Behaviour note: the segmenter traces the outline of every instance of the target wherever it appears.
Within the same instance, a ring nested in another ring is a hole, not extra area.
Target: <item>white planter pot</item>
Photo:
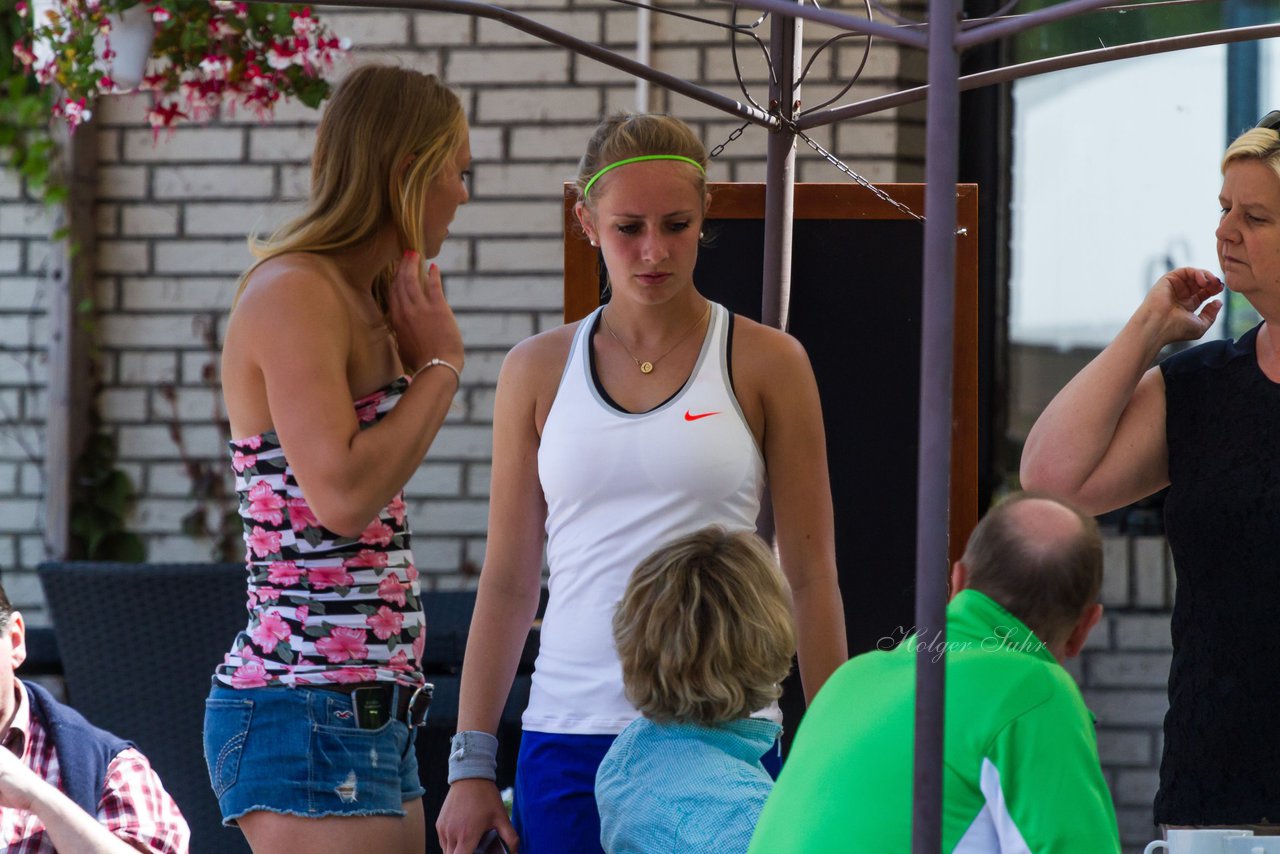
[[[48,12],[60,8],[60,4],[54,0],[32,0],[31,9],[33,27],[48,25]],[[33,42],[33,49],[36,67],[40,67],[46,64],[53,56],[53,49],[49,42],[36,38]]]
[[[155,33],[155,26],[145,5],[141,2],[117,15],[109,16],[111,31],[108,37],[100,35],[95,39],[95,50],[100,56],[109,42],[116,56],[109,61],[99,61],[97,67],[114,80],[118,91],[129,91],[141,83]],[[34,21],[44,23],[49,10],[61,10],[62,0],[33,0],[31,6]],[[37,67],[47,63],[53,55],[53,46],[44,41],[37,40],[33,46]]]
[[[116,84],[116,91],[129,91],[137,87],[142,81],[155,34],[155,26],[148,9],[142,2],[110,17],[112,31],[106,36],[99,35],[95,40],[95,50],[100,56],[108,44],[116,55],[108,62],[100,60],[99,65]]]

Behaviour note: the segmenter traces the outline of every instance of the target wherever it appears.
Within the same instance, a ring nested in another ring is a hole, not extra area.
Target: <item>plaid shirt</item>
[[[112,834],[141,851],[157,854],[187,854],[190,834],[187,823],[145,757],[138,750],[130,748],[119,753],[109,765],[96,817]],[[19,681],[16,686],[18,704],[12,723],[0,743],[20,758],[23,763],[51,785],[60,788],[59,765],[52,740],[46,737],[45,728],[30,715],[30,703]],[[56,854],[56,849],[46,835],[44,825],[36,814],[0,806],[0,840],[9,854]]]

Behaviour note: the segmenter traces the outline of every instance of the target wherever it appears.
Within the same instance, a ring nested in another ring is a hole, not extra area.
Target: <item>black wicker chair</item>
[[[249,850],[240,831],[222,827],[203,759],[202,720],[212,671],[246,621],[244,566],[237,564],[127,564],[100,562],[49,562],[38,566],[54,626],[69,702],[96,725],[134,741],[150,760],[192,827],[192,854],[246,854]],[[460,670],[475,599],[473,591],[438,591],[422,593],[427,625],[422,667],[436,688],[427,725],[416,739],[427,821],[427,852],[438,851],[433,823],[445,796],[448,744],[456,726]],[[529,676],[537,649],[536,631],[526,644],[515,684],[503,715],[500,736],[499,785],[511,785],[520,738],[520,717],[528,700]]]
[[[249,849],[238,829],[222,827],[203,758],[202,726],[211,673],[246,620],[244,567],[236,564],[125,564],[98,562],[44,563],[38,567],[55,630],[70,704],[98,726],[134,741],[150,760],[192,827],[192,854],[247,854]]]

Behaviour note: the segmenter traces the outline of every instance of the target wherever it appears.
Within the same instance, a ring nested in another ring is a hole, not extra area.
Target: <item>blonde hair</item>
[[[1235,160],[1254,159],[1262,161],[1280,176],[1280,132],[1265,128],[1253,128],[1240,135],[1228,147],[1222,159],[1221,170],[1225,173],[1227,166]]]
[[[306,210],[263,242],[250,238],[250,249],[258,263],[289,252],[331,253],[347,249],[373,237],[389,221],[395,225],[402,251],[422,252],[423,203],[432,182],[449,166],[468,129],[460,99],[434,75],[388,65],[368,64],[352,69],[337,86],[319,122],[312,160],[311,189]],[[373,294],[384,311],[393,267],[378,272]],[[241,279],[236,298],[242,290],[252,267]]]
[[[594,186],[589,198],[584,195],[587,184],[600,169],[622,160],[649,155],[676,155],[692,159],[701,165],[702,169],[675,161],[671,161],[686,168],[705,204],[707,194],[705,172],[708,156],[705,146],[689,126],[680,120],[666,114],[646,114],[616,113],[599,124],[589,140],[586,151],[580,161],[576,184],[579,199],[590,209],[605,192],[609,176],[604,176]]]
[[[779,684],[789,671],[795,647],[793,623],[785,583],[769,550],[759,538],[748,532],[728,532],[714,525],[673,541],[646,558],[634,571],[613,619],[613,632],[627,697],[647,717],[660,722],[681,721],[710,725],[742,718],[780,696]]]

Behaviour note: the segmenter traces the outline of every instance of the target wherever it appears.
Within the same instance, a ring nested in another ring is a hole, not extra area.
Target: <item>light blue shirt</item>
[[[650,854],[670,852],[733,854],[747,850],[757,820],[774,782],[759,760],[774,745],[781,728],[770,720],[746,718],[711,727],[688,723],[659,724],[642,717],[632,722],[619,734],[600,765],[596,778],[596,798],[601,821],[601,845],[608,854]]]

